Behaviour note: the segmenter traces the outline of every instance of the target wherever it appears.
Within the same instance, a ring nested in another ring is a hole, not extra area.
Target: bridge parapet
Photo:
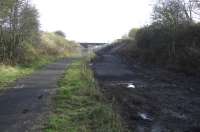
[[[103,46],[109,44],[107,43],[80,43],[81,46],[85,48],[92,48],[98,46]]]

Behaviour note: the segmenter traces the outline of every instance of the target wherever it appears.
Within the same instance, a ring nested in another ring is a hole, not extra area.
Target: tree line
[[[152,19],[152,23],[143,27],[139,29],[132,29],[129,34],[129,38],[131,38],[132,42],[133,51],[132,52],[132,56],[137,57],[146,62],[161,64],[168,66],[176,66],[177,69],[185,71],[193,71],[195,72],[200,71],[200,25],[197,20],[200,16],[200,1],[196,0],[158,0],[154,6],[153,9]]]
[[[23,52],[23,48],[25,41],[31,41],[31,43],[37,43],[39,33],[39,29],[38,12],[36,8],[30,4],[28,0],[1,0],[0,3],[0,62],[6,63],[13,64],[17,63],[21,56],[21,52]]]

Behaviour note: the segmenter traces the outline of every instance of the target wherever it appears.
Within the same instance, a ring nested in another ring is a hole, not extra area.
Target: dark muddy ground
[[[48,112],[49,112],[50,108],[51,97],[54,95],[57,88],[57,82],[58,80],[64,72],[66,67],[69,65],[72,60],[70,59],[64,59],[52,64],[51,64],[30,76],[23,79],[18,80],[16,83],[9,87],[11,87],[11,88],[0,96],[0,132],[29,132],[31,131],[36,132],[40,131],[36,125],[39,125],[41,120],[45,117]]]
[[[196,77],[189,77],[183,74],[171,72],[154,66],[148,66],[142,65],[138,63],[131,63],[126,60],[113,52],[117,47],[112,47],[98,52],[97,57],[94,61],[92,66],[95,72],[95,76],[99,82],[103,92],[109,100],[113,100],[114,99],[119,112],[131,131],[132,132],[200,132],[200,94],[199,90],[200,84],[200,79]]]

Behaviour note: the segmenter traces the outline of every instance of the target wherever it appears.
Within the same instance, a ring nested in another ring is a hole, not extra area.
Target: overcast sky
[[[50,31],[61,30],[65,32],[68,39],[74,40],[80,42],[111,42],[116,39],[120,38],[129,31],[132,27],[140,27],[150,22],[150,18],[152,10],[152,0],[32,0],[33,3],[39,11],[40,15],[41,29],[45,31]]]

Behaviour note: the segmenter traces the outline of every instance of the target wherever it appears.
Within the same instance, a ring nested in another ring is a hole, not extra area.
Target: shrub
[[[151,24],[153,25],[142,27],[144,28],[139,29],[137,33],[136,34],[135,40],[138,51],[139,49],[139,54],[142,59],[146,62],[156,63],[159,64],[172,65],[178,67],[179,70],[188,71],[195,71],[199,70],[200,60],[200,24],[184,25],[178,25],[174,30],[170,27],[165,26],[156,24]]]

